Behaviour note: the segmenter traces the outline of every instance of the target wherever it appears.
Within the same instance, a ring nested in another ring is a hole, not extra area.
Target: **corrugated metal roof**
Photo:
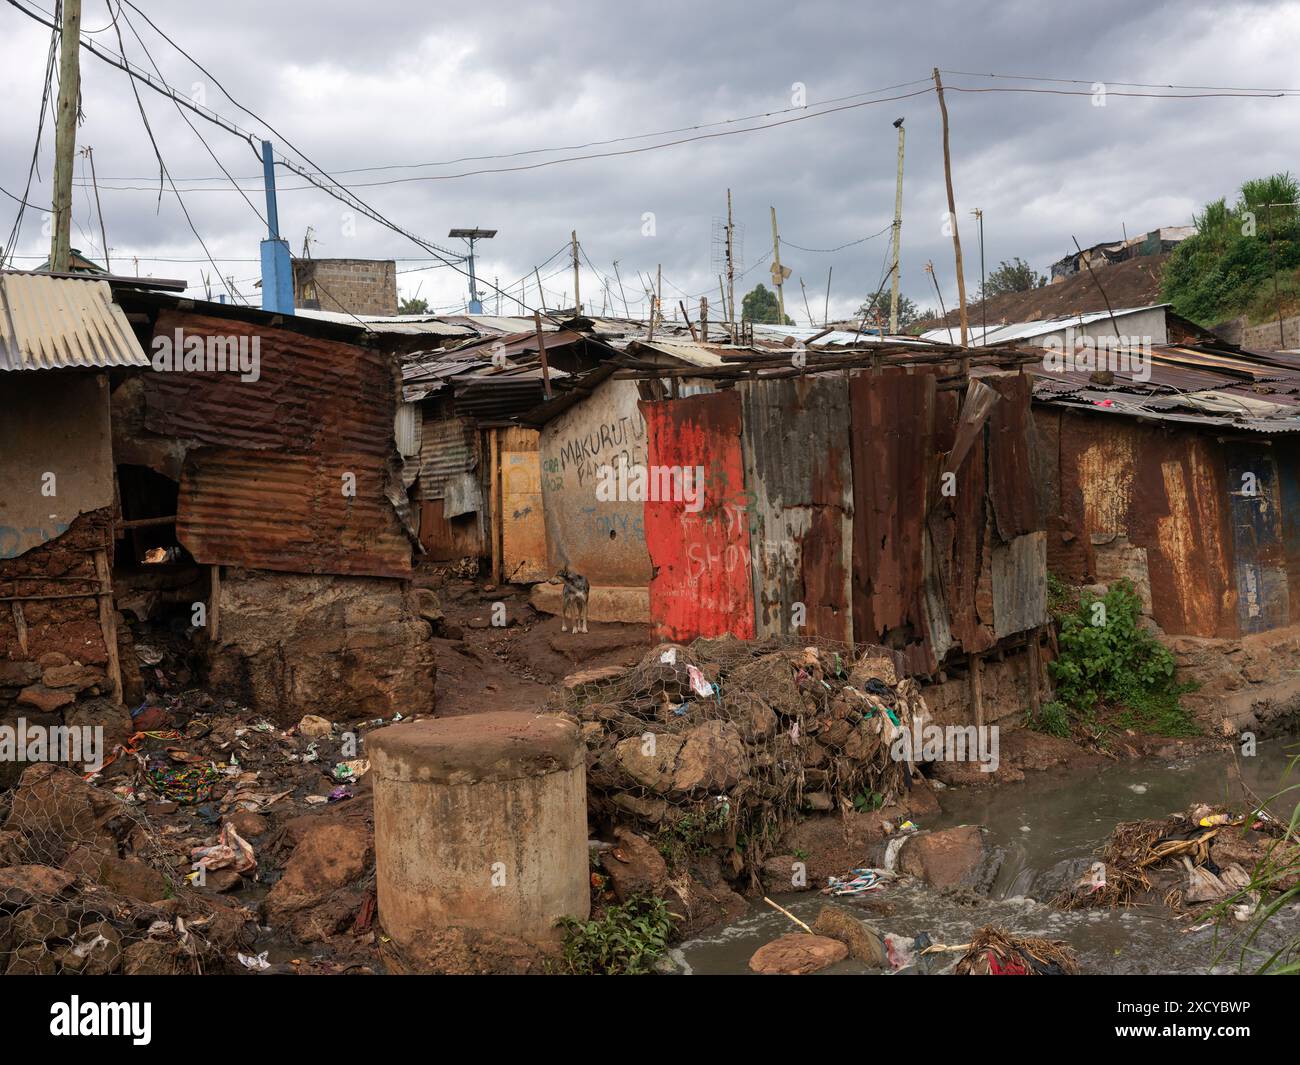
[[[1148,306],[1128,308],[1118,308],[1113,311],[1098,311],[1029,321],[990,325],[986,333],[980,322],[972,321],[968,328],[969,346],[974,347],[1012,343],[1052,334],[1068,328],[1084,326],[1113,317],[1117,320],[1125,316],[1169,306],[1168,304],[1153,304]],[[956,343],[960,336],[960,329],[954,325],[927,330],[920,336],[928,341]]]
[[[76,367],[151,366],[150,360],[141,347],[121,308],[115,304],[107,281],[58,278],[36,273],[6,272],[0,275],[0,371],[37,370]]]

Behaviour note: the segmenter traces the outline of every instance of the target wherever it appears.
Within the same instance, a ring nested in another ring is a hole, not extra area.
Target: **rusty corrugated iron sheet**
[[[236,372],[155,372],[143,375],[146,400],[145,427],[154,433],[217,446],[273,449],[302,453],[328,446],[385,460],[395,447],[396,373],[387,357],[370,349],[250,322],[166,310],[158,315],[153,342],[156,347],[161,336],[175,345],[178,329],[182,345],[191,337],[242,340],[250,347],[255,339],[259,356],[258,379],[244,382]]]
[[[1029,429],[1031,422],[1031,377],[1023,374],[1001,374],[982,377],[981,382],[996,391],[1003,401],[994,405],[989,417],[987,432],[988,444],[989,495],[998,532],[1002,541],[1008,542],[1041,528],[1042,524],[1038,514],[1029,450]]]
[[[1227,445],[1226,456],[1231,503],[1231,515],[1239,623],[1242,632],[1249,633],[1285,626],[1289,620],[1289,589],[1279,483],[1272,455],[1268,448],[1255,444],[1236,443]]]
[[[852,429],[853,493],[853,631],[856,642],[889,644],[885,636],[893,630],[914,640],[923,635],[920,595],[924,577],[923,531],[932,471],[935,394],[935,376],[931,373],[908,374],[897,368],[878,373],[858,373],[849,380]]]
[[[1088,584],[1107,563],[1101,555],[1121,547],[1131,558],[1144,559],[1155,619],[1168,634],[1227,638],[1240,634],[1231,516],[1230,484],[1222,445],[1206,434],[1186,429],[1170,429],[1125,419],[1101,418],[1062,409],[1056,427],[1040,419],[1039,443],[1057,469],[1061,514],[1052,517],[1051,568],[1062,578]]]
[[[71,367],[100,368],[119,366],[150,366],[150,360],[141,347],[121,308],[113,300],[109,284],[101,280],[82,280],[36,273],[0,272],[0,371],[44,370]]]
[[[851,594],[852,544],[852,468],[849,450],[850,426],[848,391],[842,377],[818,377],[746,382],[738,385],[743,401],[746,484],[752,503],[750,515],[756,631],[760,636],[804,633],[848,644],[853,640]],[[802,607],[803,624],[794,624],[796,604]]]
[[[412,547],[386,495],[382,471],[374,466],[369,455],[342,452],[298,454],[276,451],[226,448],[195,448],[187,456],[179,490],[177,537],[197,561],[301,573],[346,574],[401,577],[410,574]],[[355,495],[345,495],[344,474],[355,474]]]
[[[441,419],[424,421],[422,428],[418,497],[422,502],[445,498],[448,484],[459,475],[476,470],[479,465],[479,445],[478,434],[469,418],[447,417]]]
[[[702,506],[693,512],[683,500],[646,501],[644,510],[646,543],[654,573],[649,586],[651,616],[661,637],[680,641],[729,633],[741,638],[754,637],[751,547],[741,445],[741,400],[734,390],[667,401],[639,403],[646,423],[648,463],[651,468],[704,469]]]
[[[153,372],[143,375],[146,430],[188,442],[178,501],[177,537],[198,561],[293,572],[401,576],[411,571],[411,546],[395,501],[405,505],[401,466],[394,439],[397,391],[395,370],[384,355],[352,344],[320,339],[257,323],[164,310],[158,317],[155,334],[175,343],[214,338],[257,343],[257,380],[243,380],[233,371]]]

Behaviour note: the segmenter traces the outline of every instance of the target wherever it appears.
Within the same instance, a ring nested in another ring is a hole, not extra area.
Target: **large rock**
[[[713,720],[694,727],[683,734],[684,741],[678,755],[672,778],[673,791],[684,793],[699,791],[717,792],[732,788],[749,770],[745,744],[739,731],[729,722]]]
[[[612,888],[620,902],[638,894],[661,895],[668,878],[667,864],[657,849],[642,837],[620,826],[614,832],[616,843],[614,850],[605,851],[601,856],[601,865],[610,879]]]
[[[341,821],[327,821],[309,829],[295,848],[285,868],[283,876],[272,889],[267,899],[268,913],[305,908],[319,902],[332,892],[345,887],[362,877],[367,872],[372,845],[369,832],[364,824]]]
[[[105,671],[97,667],[84,665],[78,662],[74,662],[68,665],[52,667],[44,671],[41,681],[45,687],[55,689],[70,689],[74,691],[81,691],[97,686],[102,690],[108,686]]]
[[[44,865],[29,864],[0,868],[0,912],[15,912],[34,903],[58,898],[70,890],[75,882],[75,876],[71,873]]]
[[[23,689],[19,694],[16,701],[23,706],[30,706],[40,711],[51,712],[75,702],[75,692],[67,690],[59,690],[48,688],[41,684],[35,684]]]
[[[986,848],[982,832],[978,826],[962,826],[952,829],[919,833],[905,843],[902,849],[899,861],[900,872],[917,877],[937,888],[972,886],[978,881],[986,855]]]
[[[761,947],[750,959],[749,968],[757,973],[767,975],[802,975],[818,971],[845,959],[850,951],[844,943],[827,937],[802,933],[790,933]]]
[[[82,728],[86,727],[102,729],[103,746],[99,753],[102,759],[107,759],[117,745],[126,743],[136,730],[129,711],[123,706],[108,698],[84,699],[64,712],[66,725]]]
[[[40,763],[29,767],[22,775],[5,828],[22,832],[34,857],[44,864],[61,865],[71,851],[79,845],[86,844],[106,849],[116,844],[105,824],[121,811],[121,804],[114,796],[89,786],[72,770],[49,763]]]
[[[785,716],[795,716],[802,710],[803,704],[790,664],[782,654],[769,654],[731,671],[727,679],[727,691],[737,694],[746,693],[761,695],[772,709]]]
[[[164,876],[148,865],[136,858],[123,859],[115,855],[84,846],[76,849],[64,863],[63,868],[104,886],[115,893],[148,903],[162,900],[168,895],[168,883]]]
[[[650,733],[644,736],[633,736],[618,742],[613,751],[613,764],[636,783],[656,794],[665,794],[672,790],[673,777],[678,755],[684,742],[682,736],[660,733]]]
[[[817,934],[837,940],[847,946],[850,956],[872,967],[882,967],[886,960],[884,947],[879,937],[860,920],[843,907],[828,905],[823,907],[812,927]]]

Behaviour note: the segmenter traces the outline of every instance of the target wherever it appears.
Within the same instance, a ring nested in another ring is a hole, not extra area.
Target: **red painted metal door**
[[[649,585],[650,614],[660,637],[678,642],[730,633],[742,639],[755,636],[748,502],[745,491],[741,441],[741,402],[735,390],[667,401],[641,403],[647,429],[649,482],[658,486],[677,485],[682,489],[645,502],[646,541],[654,574]]]

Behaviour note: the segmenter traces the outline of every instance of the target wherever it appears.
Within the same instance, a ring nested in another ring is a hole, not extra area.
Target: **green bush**
[[[664,951],[672,926],[672,919],[664,901],[654,896],[637,895],[620,905],[610,906],[598,917],[582,921],[567,916],[558,922],[565,930],[563,958],[566,971],[574,975],[640,975],[648,973],[653,963]]]
[[[1194,685],[1180,685],[1174,680],[1175,664],[1172,653],[1138,624],[1141,602],[1128,581],[1114,583],[1103,598],[1084,592],[1075,610],[1059,618],[1059,656],[1049,667],[1057,687],[1057,698],[1071,718],[1093,718],[1101,707],[1116,709],[1115,725],[1140,731],[1172,735],[1196,733],[1197,729],[1179,697]]]

